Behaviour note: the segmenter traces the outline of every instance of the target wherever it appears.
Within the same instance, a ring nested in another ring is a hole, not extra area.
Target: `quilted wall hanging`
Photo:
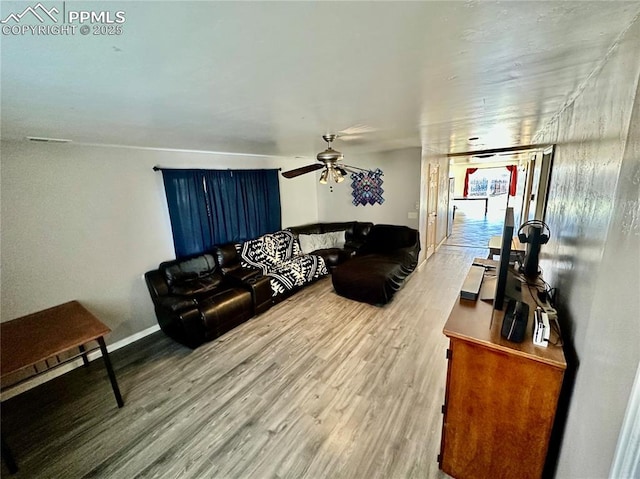
[[[372,205],[384,203],[382,184],[382,180],[383,172],[379,168],[374,171],[364,171],[351,174],[352,183],[351,184],[353,190],[352,192],[353,198],[352,202],[355,206],[362,205],[364,206],[368,204]]]

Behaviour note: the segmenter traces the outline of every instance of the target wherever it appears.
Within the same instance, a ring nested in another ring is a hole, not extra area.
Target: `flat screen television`
[[[502,310],[504,306],[509,273],[509,265],[511,254],[511,245],[515,228],[513,207],[507,207],[503,229],[499,264],[497,276],[494,303],[494,309],[498,310]]]

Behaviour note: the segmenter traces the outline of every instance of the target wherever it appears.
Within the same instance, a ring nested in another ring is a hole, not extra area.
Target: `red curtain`
[[[463,196],[466,197],[468,196],[468,192],[469,176],[477,171],[478,168],[467,168],[466,171],[464,183],[464,187]]]
[[[516,196],[517,182],[517,165],[508,165],[509,166],[505,166],[510,173],[509,196]],[[466,182],[465,184],[465,189],[466,187]]]

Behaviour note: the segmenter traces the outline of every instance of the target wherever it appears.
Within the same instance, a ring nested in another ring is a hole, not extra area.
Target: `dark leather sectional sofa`
[[[291,238],[291,234],[302,243],[305,238],[300,235],[323,235],[336,232],[344,240],[338,245],[305,253],[320,263],[323,269],[316,269],[286,292],[277,283],[278,275],[247,263],[242,255],[245,244],[239,245],[230,244],[222,245],[202,254],[161,263],[157,269],[146,273],[145,278],[161,329],[172,338],[192,348],[216,338],[250,318],[267,310],[274,304],[325,273],[324,265],[331,271],[334,290],[342,296],[359,301],[377,305],[387,304],[417,265],[420,243],[417,231],[404,226],[382,225],[356,221],[337,223],[318,223],[289,228],[287,231],[265,236]]]

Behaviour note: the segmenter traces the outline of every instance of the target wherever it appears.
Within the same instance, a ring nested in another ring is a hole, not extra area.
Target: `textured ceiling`
[[[15,139],[29,136],[67,138],[77,142],[310,157],[324,147],[321,133],[347,131],[335,146],[342,151],[378,151],[407,146],[421,146],[443,152],[526,144],[597,67],[640,10],[639,2],[223,2],[66,2],[66,9],[124,11],[126,16],[122,34],[109,36],[79,35],[59,36],[1,35],[2,137]],[[26,3],[1,2],[1,17],[24,10]],[[46,6],[63,6],[61,2],[42,2]],[[481,138],[470,146],[468,138],[474,136]]]

